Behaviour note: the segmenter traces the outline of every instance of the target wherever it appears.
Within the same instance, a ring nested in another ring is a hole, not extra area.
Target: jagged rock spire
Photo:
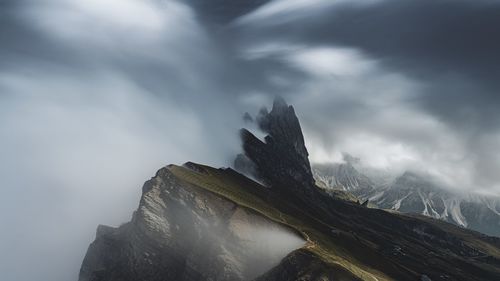
[[[245,156],[254,163],[256,176],[272,187],[291,189],[303,193],[312,193],[314,189],[314,181],[300,124],[293,107],[288,105],[282,98],[275,98],[272,109],[269,113],[266,108],[261,109],[256,120],[260,128],[269,135],[265,137],[264,142],[255,137],[249,130],[241,129],[241,136]],[[241,161],[236,161],[235,166],[241,165]]]

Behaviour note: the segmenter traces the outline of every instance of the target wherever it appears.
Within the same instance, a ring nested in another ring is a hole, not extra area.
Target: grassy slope
[[[363,264],[350,254],[353,251],[364,251],[359,247],[345,248],[346,239],[335,239],[335,235],[331,231],[334,227],[327,225],[290,205],[279,198],[261,198],[266,194],[265,187],[244,178],[230,170],[222,170],[204,166],[200,166],[204,171],[200,173],[184,167],[171,165],[168,169],[182,181],[200,188],[211,191],[232,201],[239,205],[253,210],[272,220],[290,227],[296,230],[308,241],[302,250],[309,251],[334,268],[343,268],[362,280],[394,280],[383,273]],[[371,255],[368,251],[365,255]],[[266,202],[273,202],[272,205]]]
[[[346,271],[362,280],[419,280],[422,274],[428,272],[435,276],[445,272],[451,274],[453,278],[444,280],[500,280],[500,239],[490,237],[443,222],[425,217],[392,213],[381,210],[363,208],[351,203],[332,203],[337,213],[328,226],[321,214],[313,217],[311,212],[305,212],[297,207],[286,194],[274,194],[261,185],[229,169],[216,169],[206,166],[194,164],[193,169],[174,165],[167,167],[179,180],[192,186],[207,190],[261,214],[269,219],[288,226],[297,231],[308,241],[301,250],[314,255],[334,269],[338,269],[338,274],[343,275]],[[428,242],[420,236],[415,236],[412,227],[424,227],[434,234],[434,240]],[[409,255],[395,256],[380,253],[395,246],[400,244]],[[457,252],[465,248],[464,245],[479,251],[478,256],[463,255]],[[354,279],[347,276],[346,280]]]

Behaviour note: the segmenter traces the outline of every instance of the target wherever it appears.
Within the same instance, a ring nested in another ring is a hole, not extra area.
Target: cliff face
[[[96,239],[90,246],[80,271],[80,281],[149,280],[250,280],[268,270],[290,252],[306,243],[301,237],[287,229],[246,208],[240,206],[224,198],[182,182],[167,167],[158,171],[155,177],[145,183],[140,204],[133,216],[132,221],[118,228],[98,226]],[[279,247],[270,247],[274,243],[279,243]],[[192,163],[187,165],[196,168]]]

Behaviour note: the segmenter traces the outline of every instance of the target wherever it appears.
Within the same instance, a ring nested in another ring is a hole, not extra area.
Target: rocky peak
[[[278,143],[285,146],[290,149],[299,156],[304,163],[309,167],[308,152],[306,149],[304,139],[299,121],[295,113],[293,106],[287,104],[281,97],[278,97],[274,100],[271,112],[266,114],[267,110],[262,110],[258,120],[260,129],[269,134],[268,138],[273,140]]]
[[[254,164],[255,170],[254,176],[260,179],[270,186],[277,188],[287,188],[302,193],[312,193],[314,189],[314,181],[302,132],[299,121],[292,106],[287,105],[285,101],[281,98],[276,98],[272,109],[269,113],[266,108],[261,109],[257,118],[256,117],[257,124],[267,135],[262,142],[249,131],[245,129],[241,129],[241,137],[243,144],[244,155],[247,157],[238,156],[234,166],[239,170],[246,165],[242,159],[246,158]]]

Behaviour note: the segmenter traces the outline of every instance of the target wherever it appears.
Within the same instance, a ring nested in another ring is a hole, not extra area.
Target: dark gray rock
[[[256,174],[268,185],[275,188],[283,188],[299,195],[311,197],[316,190],[305,144],[299,121],[292,106],[288,106],[283,99],[278,98],[274,101],[272,110],[268,113],[267,109],[263,108],[258,115],[257,120],[259,127],[268,134],[262,142],[249,131],[245,129],[241,129],[241,137],[245,156],[253,162],[255,166]]]
[[[295,236],[286,247],[271,250],[266,233],[287,233],[287,229],[247,209],[240,207],[232,202],[207,191],[181,182],[166,168],[159,170],[156,176],[145,183],[139,207],[133,216],[132,221],[117,228],[99,226],[95,240],[89,247],[80,271],[80,281],[152,281],[179,280],[185,281],[218,280],[236,281],[241,280],[250,280],[264,273],[278,263],[285,256],[305,242],[292,231],[288,234]],[[187,167],[199,169],[193,164],[188,163]]]

